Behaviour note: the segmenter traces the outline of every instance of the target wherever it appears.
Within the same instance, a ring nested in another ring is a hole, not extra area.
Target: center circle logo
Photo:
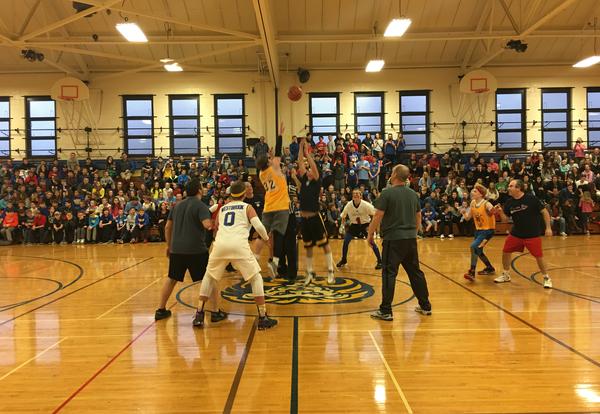
[[[265,282],[264,285],[266,302],[272,304],[284,305],[293,304],[338,304],[359,302],[374,295],[374,288],[370,285],[353,278],[345,277],[337,277],[335,284],[330,285],[323,281],[318,281],[305,287],[302,282],[287,285],[274,282]],[[243,281],[226,288],[221,292],[222,297],[227,300],[233,302],[247,304],[254,304],[254,298],[251,288],[250,283]]]

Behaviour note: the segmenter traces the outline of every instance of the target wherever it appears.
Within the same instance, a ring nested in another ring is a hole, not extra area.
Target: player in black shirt
[[[523,252],[525,247],[535,259],[544,278],[543,288],[552,288],[552,282],[547,272],[547,268],[543,258],[541,235],[541,229],[542,218],[545,225],[545,235],[549,237],[553,235],[549,213],[541,201],[532,194],[524,193],[524,184],[522,180],[514,179],[509,182],[508,191],[511,197],[504,203],[504,207],[496,206],[504,221],[510,216],[514,223],[510,234],[505,241],[502,258],[504,271],[501,275],[493,280],[497,283],[509,282],[511,280],[509,272],[511,261],[512,252]]]
[[[299,197],[302,220],[301,225],[301,231],[304,244],[306,251],[306,263],[307,275],[305,281],[305,286],[309,284],[315,276],[312,265],[313,247],[322,247],[325,254],[328,270],[328,275],[327,284],[334,284],[335,280],[332,254],[331,249],[328,243],[328,236],[321,216],[320,215],[319,198],[322,186],[320,179],[319,172],[315,162],[308,150],[306,140],[301,140],[300,145],[300,157],[303,155],[307,158],[309,170],[307,170],[303,160],[300,158],[298,164],[298,175],[301,185],[299,189]]]

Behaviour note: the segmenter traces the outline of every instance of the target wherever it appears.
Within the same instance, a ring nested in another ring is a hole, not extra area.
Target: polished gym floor
[[[379,305],[381,284],[374,258],[363,239],[351,243],[348,266],[337,272],[336,285],[328,286],[324,280],[308,287],[266,283],[270,313],[280,324],[269,331],[257,331],[250,289],[235,272],[223,279],[221,308],[231,313],[229,319],[196,331],[191,326],[199,285],[180,284],[170,301],[173,317],[155,323],[153,316],[167,268],[164,244],[0,247],[0,412],[149,413],[231,412],[236,413],[575,413],[600,412],[600,240],[597,236],[544,239],[544,248],[556,289],[543,290],[534,258],[527,254],[514,256],[511,283],[496,285],[490,276],[481,276],[472,284],[463,278],[469,258],[467,237],[450,240],[428,239],[419,241],[420,258],[429,286],[434,315],[427,317],[413,312],[416,302],[402,270],[397,281],[393,322],[373,321],[368,314]],[[497,269],[501,266],[500,256],[504,237],[496,236],[486,250]],[[316,272],[325,276],[324,258],[316,252]],[[331,241],[336,262],[341,250],[341,240]]]

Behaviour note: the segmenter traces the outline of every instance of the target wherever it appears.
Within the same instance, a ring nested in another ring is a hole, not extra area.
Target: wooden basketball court
[[[237,273],[224,280],[222,307],[231,314],[228,320],[195,331],[191,324],[198,287],[182,284],[177,298],[172,297],[172,318],[154,323],[153,316],[167,265],[163,244],[120,246],[10,247],[0,251],[0,385],[3,391],[0,412],[117,412],[170,413],[191,412],[416,413],[492,413],[600,412],[600,260],[597,253],[598,239],[575,237],[545,239],[545,249],[556,289],[543,290],[534,260],[528,255],[515,256],[511,284],[495,285],[489,275],[469,284],[462,276],[468,262],[468,239],[419,241],[420,257],[429,285],[434,314],[428,318],[414,313],[415,302],[403,271],[398,280],[393,323],[374,321],[367,315],[380,301],[380,277],[365,241],[355,241],[350,245],[349,265],[337,274],[337,284],[330,287],[323,282],[307,289],[266,284],[270,313],[279,319],[278,327],[264,332],[255,330],[255,308],[248,301]],[[495,237],[487,250],[498,268],[503,237]],[[334,255],[341,250],[341,241],[333,241]],[[325,271],[322,260],[316,271]]]

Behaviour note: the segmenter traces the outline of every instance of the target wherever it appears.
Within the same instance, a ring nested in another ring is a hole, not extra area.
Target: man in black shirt
[[[299,189],[300,212],[302,217],[301,228],[302,237],[306,251],[306,265],[307,275],[304,283],[306,287],[312,281],[315,276],[312,265],[313,247],[322,247],[324,251],[327,263],[328,271],[328,275],[327,284],[335,284],[332,252],[328,242],[328,237],[326,229],[320,214],[319,198],[322,185],[320,181],[319,172],[315,162],[310,153],[306,141],[302,140],[300,144],[300,155],[298,165],[298,174],[301,185]],[[307,158],[309,169],[307,170],[304,164],[303,155]]]
[[[541,220],[545,222],[545,235],[549,237],[553,235],[549,213],[540,200],[531,194],[525,194],[523,181],[516,179],[510,181],[508,188],[510,197],[502,207],[496,206],[505,222],[508,217],[512,217],[513,223],[511,233],[507,236],[503,249],[503,273],[493,281],[497,283],[511,282],[509,271],[513,252],[523,252],[525,247],[535,259],[544,278],[543,284],[544,288],[552,288],[552,282],[547,272],[547,268],[543,258],[541,235]]]

